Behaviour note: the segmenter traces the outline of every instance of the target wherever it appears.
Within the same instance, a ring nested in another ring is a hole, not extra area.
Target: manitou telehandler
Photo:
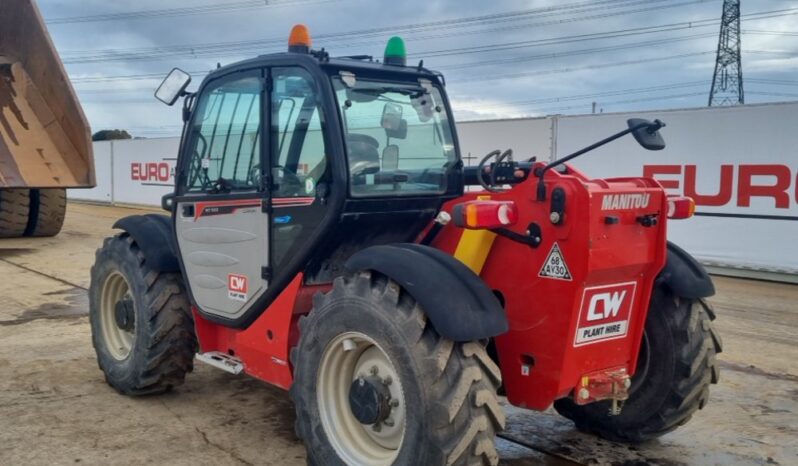
[[[706,403],[710,384],[719,380],[715,357],[722,345],[712,326],[713,312],[703,299],[715,292],[710,278],[692,257],[665,239],[668,219],[692,216],[692,199],[668,197],[657,181],[647,178],[592,179],[564,162],[630,132],[646,149],[663,149],[659,121],[630,120],[627,130],[553,163],[513,160],[511,151],[489,153],[477,167],[464,167],[442,75],[422,66],[407,66],[404,43],[396,36],[389,41],[382,62],[367,56],[331,58],[325,50],[312,50],[308,31],[301,24],[292,30],[287,53],[274,53],[211,71],[194,94],[186,91],[190,76],[175,68],[155,93],[170,106],[182,96],[184,126],[174,192],[162,200],[171,217],[156,214],[123,218],[114,225],[123,231],[103,243],[91,272],[91,325],[100,368],[111,386],[125,395],[159,394],[181,384],[197,359],[236,374],[242,372],[288,390],[296,408],[296,432],[306,446],[310,465],[497,465],[494,436],[506,423],[498,393],[515,405],[542,411],[551,405],[581,428],[618,441],[643,442],[675,429]]]

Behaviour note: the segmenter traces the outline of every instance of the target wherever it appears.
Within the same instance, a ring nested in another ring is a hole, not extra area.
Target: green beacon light
[[[406,51],[405,44],[402,38],[395,36],[389,39],[386,46],[384,56],[384,63],[387,65],[402,66],[406,66],[406,60],[407,56]]]

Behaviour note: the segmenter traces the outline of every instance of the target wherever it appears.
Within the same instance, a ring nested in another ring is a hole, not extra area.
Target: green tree
[[[114,129],[110,130],[102,130],[94,133],[92,137],[92,141],[120,140],[121,139],[132,139],[132,136],[125,130]]]

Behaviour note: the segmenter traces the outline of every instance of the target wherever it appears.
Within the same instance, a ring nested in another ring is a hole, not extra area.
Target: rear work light
[[[673,219],[686,219],[692,217],[695,211],[695,203],[692,198],[683,196],[668,196],[668,206],[667,217]]]
[[[459,227],[470,229],[491,229],[505,227],[516,223],[518,216],[518,211],[517,207],[513,201],[502,201],[477,200],[473,201],[469,201],[455,205],[453,209],[452,216],[454,223]]]

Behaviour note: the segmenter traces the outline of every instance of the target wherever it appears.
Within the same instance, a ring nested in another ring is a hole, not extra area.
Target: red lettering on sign
[[[751,198],[760,197],[773,199],[776,208],[783,209],[791,209],[791,199],[793,176],[789,166],[777,164],[747,165],[740,165],[736,167],[737,174],[735,178],[735,166],[723,164],[719,167],[720,173],[720,180],[717,194],[699,194],[697,186],[698,182],[698,167],[694,165],[647,165],[643,167],[643,176],[655,178],[660,175],[683,175],[683,179],[657,180],[664,188],[678,190],[683,187],[683,195],[693,198],[698,206],[707,206],[718,207],[735,203],[733,198],[736,193],[736,205],[740,207],[751,207]],[[798,176],[795,176],[795,202],[798,203]],[[768,181],[755,179],[755,177],[770,177]]]
[[[790,170],[787,166],[781,165],[741,165],[739,168],[739,176],[737,201],[737,205],[741,207],[749,207],[751,202],[751,197],[771,197],[775,199],[775,204],[776,208],[789,208],[789,195],[787,191],[789,189],[791,181]],[[768,176],[776,178],[775,184],[769,185],[753,185],[752,178],[755,176]]]
[[[649,178],[657,178],[657,175],[680,175],[682,172],[682,167],[679,165],[647,165],[643,167],[643,176]],[[664,189],[679,189],[680,185],[678,180],[665,180],[657,179]]]
[[[169,163],[163,162],[156,163],[131,163],[131,180],[138,181],[156,181],[165,183],[169,182],[172,175]]]
[[[722,206],[727,204],[731,201],[732,195],[732,188],[734,173],[734,169],[733,165],[721,165],[720,187],[717,195],[702,195],[697,193],[697,177],[696,172],[698,168],[694,165],[686,165],[684,176],[684,195],[690,197],[695,201],[697,205],[712,206]]]

